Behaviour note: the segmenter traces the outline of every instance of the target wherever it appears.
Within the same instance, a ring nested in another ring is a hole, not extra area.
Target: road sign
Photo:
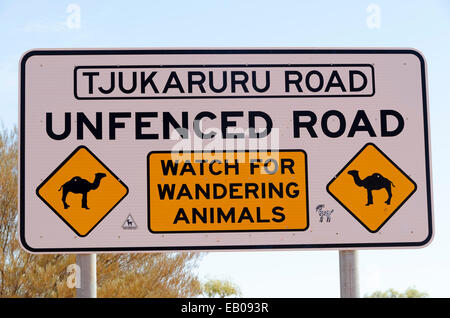
[[[127,194],[128,190],[127,186],[110,171],[97,157],[84,146],[80,146],[43,181],[37,188],[36,193],[50,209],[54,212],[78,235],[83,237],[89,234],[100,222]]]
[[[337,201],[367,229],[373,233],[377,232],[388,220],[413,194],[417,188],[415,182],[393,162],[379,149],[373,144],[367,144],[358,153],[339,173],[328,185],[327,190]]]
[[[174,159],[171,152],[152,152],[148,155],[149,201],[149,209],[148,213],[149,229],[152,233],[212,232],[255,231],[305,231],[308,227],[308,196],[306,176],[306,154],[302,151],[272,151],[271,153],[242,151],[243,152],[214,152],[216,153],[192,152],[183,154],[183,161]]]
[[[139,251],[297,248],[340,249],[415,247],[428,245],[433,235],[432,190],[425,59],[413,49],[145,49],[81,50],[32,50],[23,55],[20,66],[20,188],[19,216],[21,245],[28,251],[37,253],[130,252]]]

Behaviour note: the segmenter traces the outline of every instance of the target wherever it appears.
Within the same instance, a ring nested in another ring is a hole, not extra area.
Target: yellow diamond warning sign
[[[80,146],[57,168],[50,175],[50,176],[39,185],[36,191],[39,198],[74,231],[78,236],[87,236],[101,221],[128,193],[128,187],[117,177],[86,147]]]
[[[208,153],[204,152],[191,152],[183,153],[180,158],[176,153],[166,152],[151,152],[148,156],[148,170],[149,230],[154,233],[169,232],[217,232],[240,231],[302,231],[308,229],[308,204],[306,158],[306,153],[299,150],[280,151],[267,152],[237,151]]]
[[[352,215],[370,232],[377,232],[400,208],[416,190],[416,183],[404,172],[376,146],[370,142],[364,146],[337,175],[327,186],[328,192]]]

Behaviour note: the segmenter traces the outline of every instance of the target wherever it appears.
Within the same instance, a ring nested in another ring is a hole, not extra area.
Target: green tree
[[[74,297],[76,288],[69,288],[67,283],[70,278],[69,265],[76,263],[75,255],[42,255],[30,254],[21,248],[17,239],[18,216],[17,209],[18,196],[17,192],[18,178],[18,152],[17,129],[10,131],[4,130],[0,131],[0,297]],[[194,272],[202,255],[198,253],[154,253],[150,254],[97,254],[97,284],[99,297],[194,297],[202,294],[202,285]]]
[[[228,280],[220,280],[214,279],[210,280],[203,284],[203,294],[207,297],[217,297],[221,298],[230,297],[234,296],[237,297],[241,296],[241,291],[237,285]]]
[[[410,287],[405,290],[405,292],[399,292],[391,288],[385,291],[376,291],[369,295],[364,296],[367,298],[425,298],[429,297],[427,293],[425,292],[421,292],[414,288]]]

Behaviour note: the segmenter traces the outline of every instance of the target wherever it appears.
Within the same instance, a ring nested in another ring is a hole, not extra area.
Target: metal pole
[[[80,271],[80,277],[79,275],[81,281],[79,287],[76,291],[76,298],[97,298],[97,290],[96,267],[96,254],[77,254],[76,258],[76,262]]]
[[[358,266],[357,251],[353,250],[340,250],[339,253],[340,279],[340,298],[359,298],[359,285]]]

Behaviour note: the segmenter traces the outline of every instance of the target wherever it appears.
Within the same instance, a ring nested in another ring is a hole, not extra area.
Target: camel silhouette
[[[106,177],[106,174],[102,173],[96,173],[94,181],[92,183],[78,176],[73,177],[72,179],[62,185],[58,191],[63,191],[62,200],[64,206],[64,210],[70,207],[66,202],[66,198],[68,193],[70,192],[78,194],[82,194],[82,205],[81,207],[85,209],[89,209],[87,205],[87,194],[89,191],[97,189],[99,186],[102,178]]]
[[[367,191],[367,201],[366,206],[373,204],[372,190],[379,190],[384,188],[388,195],[388,199],[384,202],[389,205],[392,197],[391,185],[395,187],[395,185],[389,180],[378,173],[375,173],[369,176],[362,180],[359,176],[359,171],[355,170],[351,170],[347,172],[353,177],[353,178],[356,185],[360,187],[364,187]]]

